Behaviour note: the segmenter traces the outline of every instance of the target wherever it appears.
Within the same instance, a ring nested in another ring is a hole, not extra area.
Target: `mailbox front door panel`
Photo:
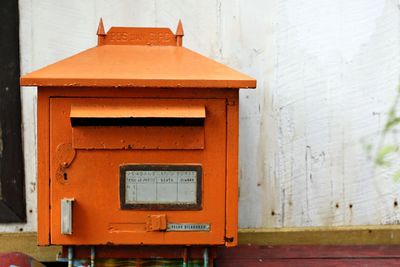
[[[226,142],[226,101],[222,99],[154,99],[104,98],[50,98],[50,137],[51,243],[63,245],[116,244],[224,244],[225,228],[225,188],[226,184],[225,161]]]

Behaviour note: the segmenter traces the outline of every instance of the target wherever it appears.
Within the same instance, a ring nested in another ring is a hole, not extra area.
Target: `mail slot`
[[[85,100],[85,104],[80,105],[76,103],[70,107],[70,121],[72,128],[72,143],[74,148],[81,149],[156,149],[204,149],[204,124],[206,116],[205,106],[188,102],[183,105],[180,100],[159,101],[155,102],[147,99],[119,99],[118,101],[114,99],[97,99],[93,100]]]
[[[140,28],[112,27],[106,34],[101,23],[98,32],[98,46],[21,77],[21,85],[38,87],[38,239],[40,245],[216,245],[236,246],[237,240],[238,160],[239,88],[255,88],[255,80],[181,46],[183,31],[178,26],[177,35],[165,28]]]

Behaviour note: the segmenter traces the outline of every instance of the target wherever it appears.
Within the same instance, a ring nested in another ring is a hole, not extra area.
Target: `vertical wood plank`
[[[25,222],[26,218],[25,209],[25,199],[24,170],[22,148],[21,123],[21,106],[19,82],[19,24],[18,1],[0,1],[0,8],[0,48],[0,222],[10,223],[11,222]]]

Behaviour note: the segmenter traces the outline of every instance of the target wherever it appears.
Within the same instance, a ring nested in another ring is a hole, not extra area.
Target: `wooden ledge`
[[[365,226],[343,227],[321,227],[299,228],[280,228],[258,229],[239,229],[239,245],[271,246],[290,245],[396,245],[400,244],[400,225],[386,225],[384,226]],[[44,247],[38,247],[36,243],[37,235],[34,231],[24,233],[0,233],[0,252],[21,252],[31,256],[40,261],[54,261],[58,252],[62,249],[58,246]]]
[[[373,225],[369,226],[359,226],[337,227],[318,227],[294,228],[242,229],[239,230],[239,244],[268,245],[389,245],[400,244],[400,225],[382,225],[380,226]]]
[[[28,255],[39,261],[55,261],[57,254],[61,251],[61,247],[57,246],[47,247],[41,247],[37,246],[37,236],[36,232],[26,232],[24,233],[0,233],[0,253],[7,252],[20,252]]]

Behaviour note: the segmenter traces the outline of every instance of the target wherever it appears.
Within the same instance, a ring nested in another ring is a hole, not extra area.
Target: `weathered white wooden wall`
[[[23,73],[34,70],[95,45],[95,34],[99,17],[103,17],[107,29],[112,25],[129,26],[167,26],[175,30],[178,19],[182,19],[185,31],[184,46],[215,59],[258,79],[258,90],[241,92],[240,181],[240,227],[293,227],[400,223],[400,208],[393,203],[400,198],[400,183],[395,183],[392,178],[393,168],[376,168],[363,149],[362,140],[375,146],[379,141],[379,132],[383,127],[387,111],[395,95],[400,73],[400,13],[398,0],[257,0],[210,0],[206,1],[162,0],[123,1],[39,0],[20,0],[21,30],[21,57]],[[27,224],[0,225],[0,231],[34,231],[36,227],[36,167],[35,120],[36,94],[34,89],[22,88],[26,179],[28,220]]]

